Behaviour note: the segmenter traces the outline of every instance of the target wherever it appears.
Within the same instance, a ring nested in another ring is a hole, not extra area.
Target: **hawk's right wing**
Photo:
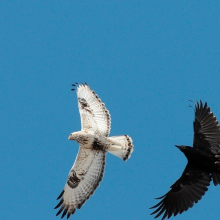
[[[67,218],[69,218],[71,214],[75,213],[76,208],[80,209],[85,202],[93,194],[95,190],[99,185],[102,179],[104,172],[106,151],[94,150],[88,149],[80,146],[78,154],[74,164],[69,173],[68,178],[63,190],[57,199],[61,200],[55,208],[61,207],[57,214],[58,216],[63,210],[62,219],[67,213]]]
[[[106,108],[104,104],[95,92],[92,90],[90,88],[87,84],[81,84],[77,86],[78,105],[81,118],[81,124],[82,130],[87,130],[95,132],[97,132],[103,136],[108,136],[110,132],[111,122],[111,118],[109,112]]]

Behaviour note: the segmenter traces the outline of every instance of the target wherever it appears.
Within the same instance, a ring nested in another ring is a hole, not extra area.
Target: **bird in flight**
[[[168,220],[173,214],[175,216],[193,207],[194,203],[197,203],[202,197],[208,189],[207,187],[210,185],[211,180],[213,180],[214,185],[220,185],[220,135],[219,124],[216,118],[213,113],[207,105],[207,103],[203,104],[201,100],[200,103],[196,102],[195,107],[195,118],[193,123],[194,133],[193,147],[183,145],[179,146],[175,145],[179,150],[183,152],[186,157],[188,162],[180,178],[170,187],[170,191],[161,197],[156,199],[160,199],[160,202],[151,208],[156,209],[151,215],[156,214],[155,218],[156,218],[163,214],[162,220],[164,220],[167,216]]]
[[[76,141],[79,145],[79,150],[77,156],[68,176],[67,181],[62,192],[58,197],[59,202],[55,209],[60,208],[56,215],[58,215],[63,211],[61,218],[67,215],[67,219],[73,214],[75,213],[76,209],[80,209],[83,204],[89,199],[99,185],[103,177],[105,166],[106,153],[108,152],[120,158],[125,161],[130,158],[133,151],[132,139],[128,135],[124,135],[108,137],[110,132],[111,124],[111,118],[109,112],[101,101],[96,93],[90,89],[90,87],[86,84],[80,84],[76,83],[71,86],[75,87],[71,90],[76,90],[77,94],[79,111],[81,119],[81,131],[71,133],[68,139]]]

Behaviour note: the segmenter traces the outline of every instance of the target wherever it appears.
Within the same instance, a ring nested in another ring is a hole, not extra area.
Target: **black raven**
[[[195,119],[193,123],[194,130],[194,134],[193,147],[185,146],[175,146],[182,151],[187,158],[188,162],[180,178],[170,187],[170,191],[161,197],[157,198],[162,200],[160,202],[151,208],[157,208],[151,215],[156,214],[155,218],[156,218],[163,214],[162,220],[164,220],[167,216],[168,220],[172,215],[176,216],[178,213],[180,214],[185,211],[186,211],[199,201],[208,189],[207,187],[210,185],[211,180],[213,180],[214,185],[220,185],[220,135],[219,124],[216,118],[210,110],[210,109],[205,102],[204,106],[200,100],[200,103],[196,102],[195,107]]]

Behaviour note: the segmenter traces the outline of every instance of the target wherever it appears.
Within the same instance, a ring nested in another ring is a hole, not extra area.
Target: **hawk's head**
[[[84,132],[80,131],[77,131],[79,132],[75,132],[71,133],[68,139],[71,140],[73,140],[79,143],[79,144],[83,144],[84,145],[88,143],[88,136],[87,138],[88,134],[87,136]]]
[[[77,140],[79,136],[77,133],[78,132],[74,132],[70,134],[68,138],[68,140],[73,140],[77,141]]]

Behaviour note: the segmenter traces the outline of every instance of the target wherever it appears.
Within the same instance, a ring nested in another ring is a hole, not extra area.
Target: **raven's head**
[[[187,147],[188,146],[182,145],[179,146],[177,145],[174,146],[176,147],[181,151],[183,152]]]
[[[183,145],[177,146],[179,145],[175,145],[180,151],[184,153],[187,158],[189,158],[192,153],[193,150],[194,152],[194,149],[192,147]]]

